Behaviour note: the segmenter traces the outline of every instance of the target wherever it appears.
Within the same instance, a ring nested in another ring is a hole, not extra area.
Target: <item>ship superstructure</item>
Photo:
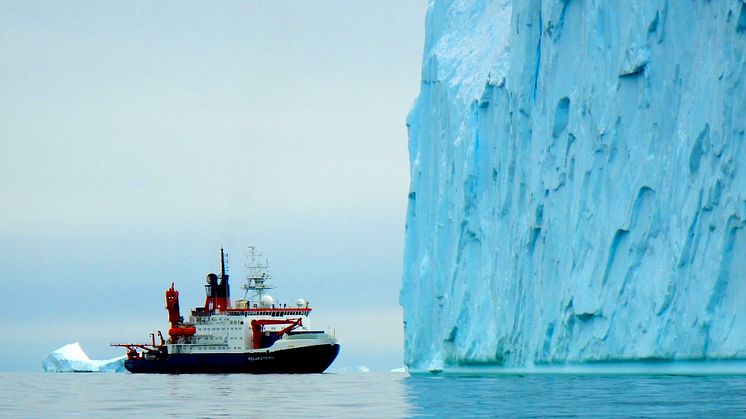
[[[307,301],[299,299],[292,306],[276,304],[273,298],[265,292],[273,288],[268,284],[269,276],[267,263],[259,263],[257,250],[251,246],[249,253],[248,274],[243,288],[246,292],[243,299],[231,303],[229,277],[226,271],[225,254],[221,248],[221,275],[211,273],[207,275],[205,287],[206,297],[204,306],[192,309],[186,322],[179,312],[179,293],[172,283],[165,295],[170,327],[167,340],[160,332],[151,335],[151,343],[111,344],[127,348],[126,370],[137,373],[320,373],[327,369],[339,353],[339,345],[334,335],[327,332],[309,329],[309,316],[312,310]]]

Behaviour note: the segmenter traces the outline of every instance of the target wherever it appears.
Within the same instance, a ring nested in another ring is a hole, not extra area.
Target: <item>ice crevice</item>
[[[447,0],[429,3],[420,93],[408,117],[411,180],[407,215],[404,272],[400,300],[405,312],[405,362],[412,371],[487,365],[503,368],[531,368],[542,365],[649,360],[742,360],[746,353],[746,231],[746,3],[722,0],[690,3],[638,0],[625,2],[544,0],[510,1]]]

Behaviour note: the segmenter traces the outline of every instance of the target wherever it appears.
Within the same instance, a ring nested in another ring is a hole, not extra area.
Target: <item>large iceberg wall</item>
[[[590,0],[468,1],[431,1],[427,15],[421,92],[408,118],[411,173],[403,283],[400,300],[404,310],[406,363],[412,370],[483,364],[519,367],[570,362],[654,359],[729,359],[746,357],[746,10],[743,1]]]

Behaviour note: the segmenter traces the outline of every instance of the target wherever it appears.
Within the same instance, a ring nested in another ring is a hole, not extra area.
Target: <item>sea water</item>
[[[615,376],[551,375],[515,375],[480,377],[410,376],[404,373],[358,373],[302,375],[171,375],[28,373],[1,373],[0,378],[0,415],[13,417],[39,416],[130,417],[134,416],[241,417],[392,417],[666,417],[670,416],[701,417],[746,417],[746,376],[619,375]]]

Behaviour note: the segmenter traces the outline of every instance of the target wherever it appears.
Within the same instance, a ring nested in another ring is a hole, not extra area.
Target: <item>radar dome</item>
[[[260,302],[263,307],[269,307],[273,305],[274,301],[272,296],[268,295],[264,295],[263,297],[262,295]]]
[[[296,303],[297,307],[301,308],[305,306],[306,302],[303,298],[300,298],[296,300]]]

